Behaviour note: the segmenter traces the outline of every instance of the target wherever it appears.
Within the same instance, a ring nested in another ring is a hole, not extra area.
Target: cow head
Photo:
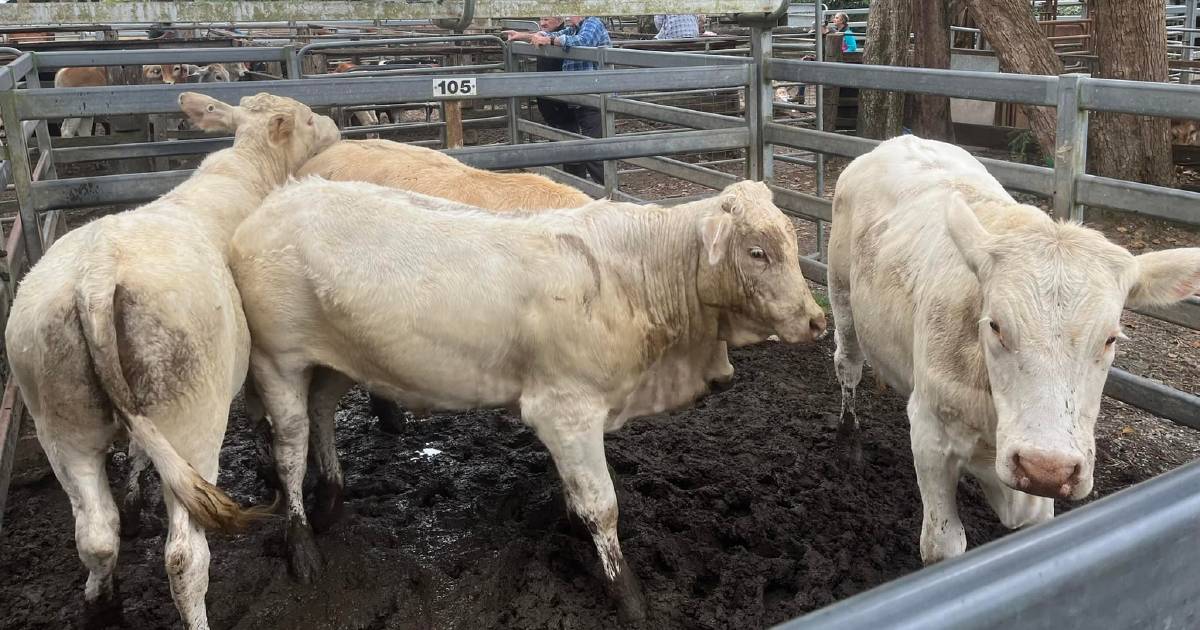
[[[1002,481],[1014,489],[1047,497],[1080,499],[1092,491],[1095,448],[1094,428],[1108,371],[1122,336],[1120,319],[1123,308],[1170,304],[1184,299],[1200,290],[1200,249],[1181,249],[1133,256],[1098,232],[1073,223],[1017,222],[990,234],[959,195],[955,195],[947,214],[948,231],[956,247],[980,283],[982,308],[977,331],[996,414],[996,471]]]
[[[326,116],[316,114],[307,106],[293,99],[264,93],[243,97],[238,106],[232,106],[205,95],[193,92],[183,92],[179,98],[180,107],[196,127],[208,131],[232,131],[235,135],[235,145],[250,144],[261,148],[264,153],[280,160],[288,173],[293,173],[307,160],[340,139],[340,133],[334,121]]]
[[[710,210],[699,221],[700,256],[698,284],[701,301],[722,311],[721,338],[735,346],[758,342],[773,334],[790,343],[813,340],[824,333],[826,325],[825,314],[814,300],[800,269],[798,248],[792,223],[773,203],[771,193],[764,183],[744,181],[730,185],[715,198],[704,202]]]

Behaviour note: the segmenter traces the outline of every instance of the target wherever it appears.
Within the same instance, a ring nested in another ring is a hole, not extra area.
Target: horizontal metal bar
[[[768,79],[797,81],[802,83],[899,91],[909,93],[936,94],[962,98],[1010,102],[1049,106],[1056,105],[1057,77],[989,72],[943,70],[776,59],[768,59],[767,64]]]
[[[865,154],[878,145],[879,141],[840,134],[788,126],[777,123],[768,123],[765,127],[765,141],[769,143],[848,157],[855,157]],[[1047,168],[987,158],[977,158],[1001,184],[1008,188],[1046,195],[1053,195],[1053,170]]]
[[[1172,306],[1129,309],[1136,312],[1195,330],[1200,330],[1200,298],[1193,297]]]
[[[784,188],[774,185],[768,185],[774,196],[775,203],[787,214],[801,218],[815,220],[832,221],[832,202],[821,197]]]
[[[0,24],[90,24],[176,22],[213,23],[291,21],[399,20],[458,18],[463,14],[465,2],[461,0],[447,0],[436,2],[403,2],[372,0],[198,0],[189,2],[121,1],[103,2],[0,3]],[[770,13],[780,8],[785,0],[598,0],[572,0],[566,4],[549,0],[480,0],[475,3],[474,15],[476,19],[522,16],[560,15],[569,11],[581,15],[605,16],[651,14],[669,12],[682,14],[701,13]]]
[[[1077,202],[1087,205],[1106,207],[1193,225],[1200,225],[1200,193],[1173,189],[1085,174],[1078,177],[1077,188]]]
[[[546,177],[556,182],[571,186],[583,192],[592,198],[597,199],[605,197],[607,193],[604,186],[593,182],[567,173],[557,168],[545,166],[543,167],[532,167],[528,170]],[[646,203],[642,199],[615,189],[612,196],[612,200],[634,203]]]
[[[383,69],[377,70],[360,70],[335,73],[331,72],[327,73],[301,74],[301,78],[313,78],[348,79],[365,77],[406,76],[436,74],[454,75],[504,69],[504,63],[489,63],[460,66],[432,67],[423,67],[387,70]]]
[[[482,35],[449,35],[403,38],[396,38],[353,40],[323,41],[306,44],[296,54],[301,57],[314,50],[385,46],[393,44],[414,45],[432,43],[443,43],[454,44],[466,42],[491,42],[500,46],[505,42],[498,35],[490,34]]]
[[[746,121],[741,118],[691,110],[677,107],[652,103],[625,98],[609,98],[608,103],[609,110],[616,113],[659,122],[700,129],[720,129],[746,126]],[[594,95],[554,97],[554,99],[569,103],[598,107],[601,99]]]
[[[144,202],[152,200],[164,194],[187,179],[195,171],[189,170],[174,170],[161,172],[112,175],[34,182],[31,187],[31,204],[35,212],[57,209]]]
[[[133,49],[98,51],[57,51],[36,53],[39,70],[55,70],[65,67],[92,66],[142,65],[178,63],[190,63],[194,64],[248,62],[282,62],[285,58],[285,49],[280,47],[237,46],[220,48],[195,48]]]
[[[1082,79],[1079,97],[1080,107],[1090,110],[1120,112],[1151,116],[1172,117],[1195,117],[1200,109],[1197,105],[1200,100],[1200,85],[1188,85],[1107,79]]]
[[[1111,368],[1105,386],[1104,393],[1111,397],[1159,416],[1189,427],[1200,430],[1200,398],[1150,379],[1133,374],[1117,368]]]
[[[723,130],[684,131],[648,137],[618,137],[520,145],[519,151],[508,145],[464,148],[447,150],[446,154],[476,168],[493,169],[519,168],[586,161],[599,161],[703,151],[727,150],[746,147],[750,133],[745,129]]]
[[[1061,630],[1069,628],[1192,628],[1200,626],[1200,581],[1195,580],[1195,568],[1200,561],[1200,493],[1200,462],[1195,462],[1068,512],[1047,523],[1019,531],[953,558],[775,627],[784,630],[842,630],[850,628],[886,628],[890,630],[970,630],[1020,628],[1024,630]]]
[[[745,84],[749,77],[749,68],[745,66],[617,70],[586,72],[541,72],[506,74],[485,74],[476,78],[476,98],[503,98],[529,95],[582,94],[620,90],[631,91],[667,88],[726,87]],[[177,96],[184,91],[202,92],[229,103],[265,90],[259,81],[205,84],[63,88],[16,92],[18,115],[23,119],[170,112],[178,109]],[[347,82],[327,83],[312,79],[278,80],[269,83],[269,93],[294,98],[314,107],[325,107],[388,102],[454,100],[461,97],[434,97],[431,78],[364,77]]]
[[[224,137],[122,144],[103,146],[92,146],[54,149],[53,153],[56,163],[65,163],[150,157],[162,157],[208,153],[231,146],[233,142],[232,137]]]
[[[747,65],[750,59],[725,57],[693,53],[637,50],[614,48],[605,48],[602,53],[598,48],[576,48],[566,51],[558,47],[538,47],[522,42],[510,42],[513,54],[527,56],[566,59],[577,59],[621,65],[643,67],[681,67],[731,65]]]
[[[741,179],[736,176],[678,160],[660,157],[647,157],[645,158],[632,158],[624,160],[625,161],[652,171],[717,190],[721,190],[731,184],[735,183]]]

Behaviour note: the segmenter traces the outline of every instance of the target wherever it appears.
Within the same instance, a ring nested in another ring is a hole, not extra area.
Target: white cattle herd
[[[301,582],[316,579],[322,564],[300,493],[311,443],[319,478],[313,521],[319,531],[338,517],[343,482],[333,440],[335,408],[353,383],[415,411],[508,407],[536,432],[555,462],[570,507],[589,528],[621,620],[643,619],[646,601],[617,538],[618,504],[603,451],[603,435],[638,417],[686,407],[733,373],[726,349],[777,337],[790,344],[823,337],[827,322],[801,274],[794,228],[763,183],[739,182],[707,199],[669,208],[592,199],[538,176],[493,174],[471,169],[437,152],[384,141],[341,141],[334,121],[293,100],[261,93],[232,106],[192,92],[178,99],[183,113],[201,129],[235,131],[234,145],[209,155],[189,179],[153,203],[85,224],[54,243],[21,283],[5,333],[10,364],[55,474],[71,500],[78,553],[87,568],[84,616],[109,614],[121,605],[114,584],[120,518],[104,468],[113,441],[127,436],[132,455],[148,458],[162,478],[169,525],[164,557],[172,595],[186,628],[207,628],[208,529],[239,531],[274,509],[240,507],[214,485],[231,401],[241,387],[269,420],[286,524],[289,569]],[[834,370],[843,390],[843,435],[855,437],[854,395],[866,361],[886,384],[907,395],[913,454],[922,502],[921,557],[927,564],[963,553],[966,543],[954,496],[964,470],[977,477],[1000,520],[1012,529],[1052,518],[1054,498],[1082,499],[1093,488],[1094,425],[1124,306],[1164,306],[1200,291],[1200,248],[1132,255],[1094,231],[1015,202],[970,154],[952,145],[907,136],[887,141],[851,163],[837,181],[828,276],[836,339]],[[164,80],[187,70],[162,67]]]

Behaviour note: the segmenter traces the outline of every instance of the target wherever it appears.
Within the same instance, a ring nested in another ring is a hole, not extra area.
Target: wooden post
[[[462,115],[461,107],[462,101],[458,100],[443,101],[445,126],[445,148],[460,148],[464,146],[463,138]]]
[[[839,86],[825,85],[823,92],[823,101],[820,105],[823,111],[823,126],[822,131],[836,131],[839,104],[840,90]],[[824,49],[824,62],[843,62],[842,46],[843,34],[835,31],[825,34]]]

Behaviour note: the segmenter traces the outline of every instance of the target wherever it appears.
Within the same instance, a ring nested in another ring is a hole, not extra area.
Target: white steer
[[[845,402],[851,403],[865,359],[885,383],[907,396],[914,462],[924,509],[920,552],[926,564],[963,553],[967,543],[956,505],[956,485],[964,470],[974,474],[1002,523],[1013,529],[1053,518],[1053,498],[1080,499],[1093,489],[1094,429],[1104,385],[1121,334],[1122,307],[1161,305],[1183,300],[1200,289],[1200,249],[1180,249],[1133,256],[1095,231],[1073,223],[1055,222],[1038,208],[1017,203],[974,157],[954,145],[907,136],[892,139],[853,161],[840,176],[833,206],[829,283],[836,330],[835,367]]]

